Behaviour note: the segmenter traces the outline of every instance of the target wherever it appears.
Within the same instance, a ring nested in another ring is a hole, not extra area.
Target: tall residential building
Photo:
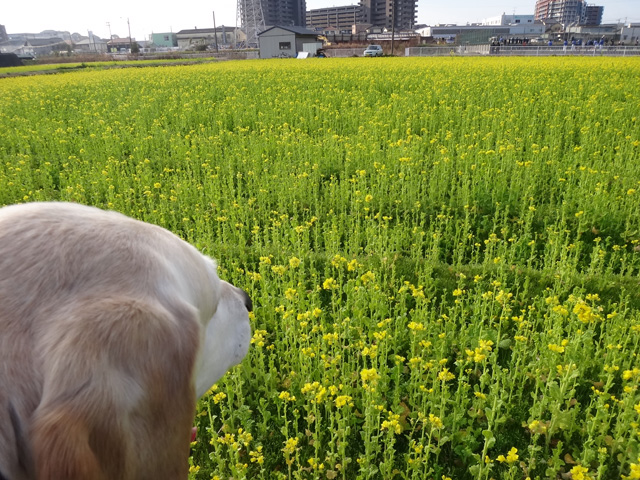
[[[362,22],[374,25],[380,27],[385,27],[389,29],[395,24],[395,28],[402,29],[412,29],[416,23],[417,13],[417,0],[361,0],[360,4],[362,11]]]
[[[535,19],[540,21],[547,20],[552,20],[565,25],[575,24],[586,25],[599,25],[602,19],[602,15],[604,7],[589,5],[583,0],[537,0],[535,10]]]
[[[343,6],[315,9],[306,11],[306,22],[307,28],[327,28],[331,27],[343,30],[347,29],[351,30],[353,24],[361,23],[361,9],[360,5]]]
[[[266,26],[272,26],[276,25],[283,26],[306,26],[306,0],[262,0],[262,10],[264,17],[264,22]]]
[[[582,24],[586,25],[601,25],[602,21],[604,6],[587,5],[584,12]]]

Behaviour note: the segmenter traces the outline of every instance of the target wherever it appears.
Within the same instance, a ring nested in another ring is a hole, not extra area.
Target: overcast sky
[[[215,11],[216,25],[236,26],[236,0],[192,0],[165,4],[124,0],[111,0],[97,3],[78,0],[67,0],[60,2],[49,0],[32,0],[26,3],[9,0],[3,0],[3,5],[0,9],[0,24],[4,24],[8,33],[36,33],[46,29],[76,32],[86,35],[89,29],[102,38],[109,38],[110,33],[123,37],[128,36],[128,19],[132,36],[138,40],[144,40],[153,32],[158,33],[195,28],[209,28],[213,26],[213,12]],[[418,0],[418,23],[433,25],[439,23],[459,23],[475,22],[504,13],[533,14],[536,0]],[[623,21],[640,23],[640,0],[589,0],[589,4],[604,5],[604,23]],[[358,0],[307,0],[307,9],[355,4]]]

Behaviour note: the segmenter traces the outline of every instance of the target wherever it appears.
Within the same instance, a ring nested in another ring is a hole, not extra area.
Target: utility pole
[[[107,52],[110,53],[111,53],[112,46],[111,43],[113,39],[112,31],[111,30],[111,26],[110,22],[106,22],[107,27],[108,25],[110,35],[109,38],[109,42],[107,42]]]
[[[217,33],[215,17],[215,11],[213,11],[213,17],[214,33],[214,37],[216,52],[220,51],[218,49]]]
[[[129,18],[127,18],[128,29],[129,37],[130,53],[133,53],[132,44],[131,34]]]
[[[391,49],[391,54],[393,57],[394,53],[394,43],[395,33],[396,13],[396,0],[392,0],[392,28]]]

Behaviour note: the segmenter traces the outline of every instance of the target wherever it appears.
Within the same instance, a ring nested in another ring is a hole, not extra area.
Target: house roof
[[[83,39],[76,42],[75,41],[75,45],[89,45],[100,44],[104,44],[108,43],[106,41],[96,37],[95,36],[93,40],[89,39]]]
[[[63,39],[55,37],[53,38],[47,38],[27,39],[25,43],[26,45],[27,43],[31,46],[36,47],[44,46],[44,47],[48,46],[52,46],[61,44],[66,43]]]
[[[128,45],[131,43],[136,42],[135,38],[123,37],[125,38],[113,38],[107,42],[110,45]]]
[[[195,29],[191,29],[181,30],[177,32],[177,35],[196,35],[213,34],[216,30],[212,28],[197,28]]]
[[[259,36],[276,28],[278,28],[300,35],[316,36],[319,34],[316,32],[308,29],[304,27],[298,26],[285,26],[275,25],[257,34]]]
[[[235,31],[237,27],[224,26],[220,26],[215,28],[201,28],[181,30],[177,32],[177,35],[203,35],[208,34],[212,35],[215,32],[221,33],[224,32],[228,32],[230,33]]]

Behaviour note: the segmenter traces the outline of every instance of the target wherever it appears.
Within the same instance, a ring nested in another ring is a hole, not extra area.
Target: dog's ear
[[[83,418],[79,417],[77,412],[70,409],[58,408],[39,413],[33,427],[33,447],[35,451],[37,478],[41,480],[67,479],[72,480],[88,479],[107,480],[90,445],[89,438],[89,426]]]
[[[189,444],[195,405],[193,371],[200,338],[200,328],[195,311],[186,305],[172,304],[166,308],[157,304],[123,298],[79,302],[59,313],[55,321],[56,328],[47,334],[39,346],[42,353],[44,377],[42,399],[33,416],[30,430],[37,480],[179,479],[187,477]]]

